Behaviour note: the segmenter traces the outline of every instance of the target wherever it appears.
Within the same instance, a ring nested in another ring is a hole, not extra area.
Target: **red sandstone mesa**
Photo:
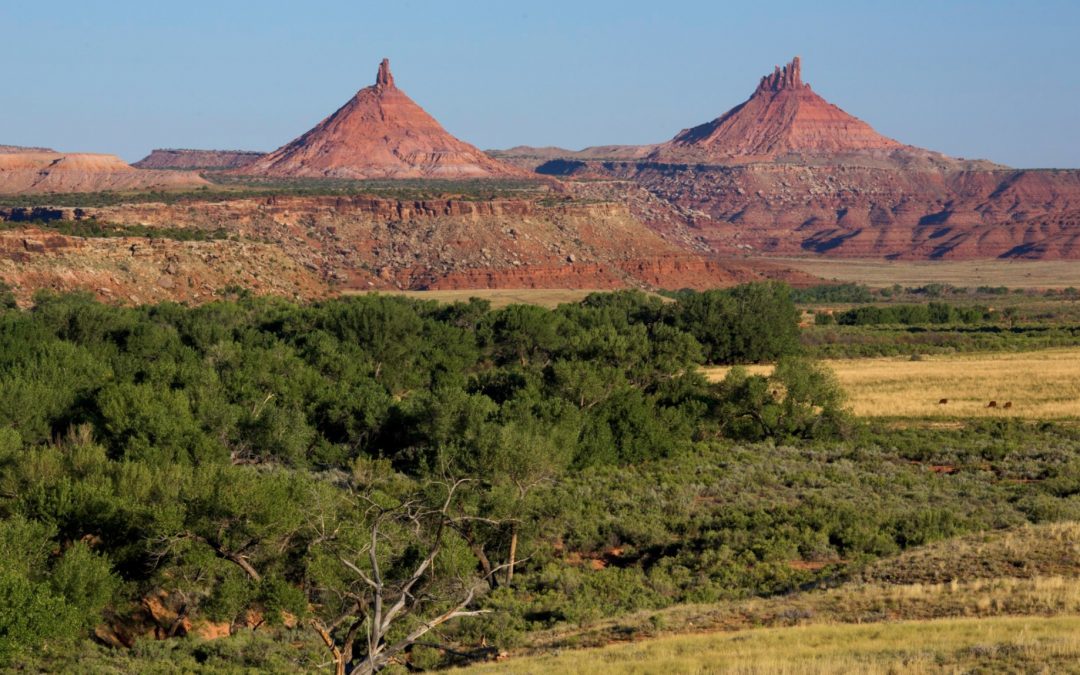
[[[160,149],[154,149],[150,154],[132,165],[137,168],[163,170],[223,170],[246,166],[266,154],[261,152],[229,150]]]
[[[0,152],[0,194],[24,194],[90,192],[113,190],[137,190],[194,187],[206,185],[207,181],[191,172],[145,171],[134,168],[115,156],[106,154],[42,152],[30,149],[16,152]]]
[[[380,65],[375,84],[361,90],[341,108],[302,136],[236,172],[256,176],[342,178],[346,179],[510,177],[527,175],[523,171],[494,159],[473,146],[452,136],[433,118],[396,86],[386,59]]]

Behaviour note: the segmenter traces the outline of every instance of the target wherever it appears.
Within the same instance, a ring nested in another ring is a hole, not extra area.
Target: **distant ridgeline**
[[[155,149],[148,155],[132,165],[138,168],[163,170],[167,169],[182,170],[222,170],[243,167],[262,157],[265,153],[254,151],[230,150],[166,149]]]

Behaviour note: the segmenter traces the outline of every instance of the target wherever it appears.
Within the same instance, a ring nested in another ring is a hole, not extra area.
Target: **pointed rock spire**
[[[758,92],[767,91],[771,91],[775,92],[784,89],[793,89],[800,88],[804,86],[801,79],[801,62],[800,57],[795,56],[791,62],[782,68],[775,66],[773,74],[762,77],[758,88]]]
[[[387,88],[394,87],[394,80],[390,70],[389,59],[385,58],[381,61],[378,71],[375,85],[378,87],[385,87]]]
[[[824,100],[802,81],[800,57],[795,57],[790,63],[761,78],[755,93],[746,101],[712,121],[683,131],[670,141],[657,147],[649,156],[651,160],[684,163],[741,163],[767,161],[790,155],[827,156],[838,154],[888,152],[903,147],[898,142],[878,134],[867,124]]]
[[[511,177],[527,175],[523,171],[498,161],[471,145],[452,136],[433,118],[396,86],[387,58],[379,66],[375,83],[360,90],[338,110],[298,138],[236,171],[241,174],[271,176],[356,179],[409,178]]]

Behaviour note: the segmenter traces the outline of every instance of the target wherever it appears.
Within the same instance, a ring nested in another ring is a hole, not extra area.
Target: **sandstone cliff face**
[[[507,177],[523,176],[524,172],[494,159],[473,146],[454,137],[395,85],[388,61],[384,60],[380,66],[375,85],[361,90],[339,110],[302,136],[236,172],[253,176],[340,178],[347,179]]]
[[[546,202],[524,199],[465,201],[456,199],[402,200],[362,196],[282,196],[176,205],[149,203],[90,208],[0,208],[0,221],[96,218],[104,222],[208,229],[228,228],[231,241],[153,243],[169,253],[133,262],[124,253],[134,241],[49,238],[50,243],[27,249],[23,240],[40,241],[47,235],[12,231],[8,248],[1,251],[0,277],[24,287],[82,287],[126,302],[130,297],[205,300],[229,284],[254,285],[257,291],[312,297],[340,291],[393,289],[690,287],[709,288],[762,278],[784,278],[782,268],[718,260],[697,253],[648,229],[625,201],[607,201],[598,191],[580,200]],[[182,282],[161,288],[168,264]]]
[[[150,154],[132,165],[139,169],[172,170],[216,170],[231,169],[247,166],[266,154],[261,152],[246,151],[199,150],[185,149],[154,149]]]
[[[196,208],[147,204],[81,210],[80,217],[95,217],[108,222],[209,228],[226,227],[239,238],[268,242],[339,288],[548,288],[665,285],[664,272],[671,272],[675,286],[711,287],[733,283],[736,277],[650,232],[623,203],[566,201],[544,204],[527,199],[463,200],[400,200],[361,196],[340,197],[272,197],[203,204]]]
[[[952,259],[997,257],[1080,259],[1080,171],[914,171],[861,167],[803,167],[779,165],[758,165],[742,167],[678,167],[659,165],[633,165],[622,169],[657,196],[694,214],[691,227],[716,251],[792,255],[818,254],[848,257],[881,257],[911,259]]]
[[[195,187],[208,184],[206,180],[195,174],[179,172],[149,172],[133,168],[114,155],[79,153],[67,154],[39,152],[21,152],[17,153],[0,153],[0,194],[29,194],[87,192]]]

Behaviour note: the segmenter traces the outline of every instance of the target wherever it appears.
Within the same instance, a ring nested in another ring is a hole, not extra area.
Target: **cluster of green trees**
[[[146,595],[159,588],[178,601],[176,631],[186,621],[233,621],[255,606],[273,623],[299,616],[323,641],[341,670],[350,662],[375,671],[445,620],[477,613],[477,581],[492,591],[511,584],[544,518],[536,512],[541,495],[573,470],[630,465],[672,456],[706,437],[811,438],[840,433],[843,417],[835,383],[810,363],[788,359],[797,348],[797,313],[784,285],[755,284],[724,291],[682,294],[674,303],[636,292],[599,294],[555,310],[519,305],[493,310],[483,301],[444,305],[376,294],[303,306],[276,299],[246,298],[191,308],[170,304],[132,308],[111,307],[79,295],[39,295],[32,310],[0,309],[0,512],[4,519],[4,608],[0,610],[0,657],[24,652],[132,614]],[[772,379],[737,371],[721,385],[708,385],[699,365],[777,360],[784,362]]]
[[[897,326],[891,325],[854,327],[830,325],[809,327],[803,331],[801,340],[804,353],[814,358],[852,358],[924,354],[950,354],[962,352],[1014,352],[1063,347],[1074,347],[1080,345],[1080,325],[1033,325],[1011,326],[998,323],[969,326],[945,326],[938,328],[919,326]]]
[[[793,289],[792,296],[794,301],[799,304],[840,303],[849,304],[870,303],[876,299],[873,291],[868,286],[852,283],[843,283],[841,284],[825,284]]]
[[[977,324],[995,320],[998,315],[987,307],[977,306],[960,306],[943,302],[931,302],[924,304],[898,304],[877,306],[873,305],[856,307],[836,314],[820,312],[815,315],[815,324],[822,325],[837,324],[848,326],[866,326],[892,324],[908,325]]]
[[[467,429],[484,438],[489,426],[541,430],[540,435],[566,435],[575,466],[661,456],[689,438],[708,408],[709,391],[697,369],[700,364],[771,361],[798,350],[796,313],[782,285],[761,284],[685,296],[673,304],[635,292],[600,295],[554,310],[521,304],[494,311],[483,301],[445,305],[370,295],[302,307],[277,300],[254,299],[189,308],[171,304],[129,309],[106,306],[80,296],[40,296],[32,311],[0,314],[0,422],[17,432],[26,444],[42,443],[73,426],[88,423],[113,457],[197,464],[222,461],[275,462],[306,468],[343,467],[360,456],[391,457],[399,467],[423,462],[407,449],[459,442]]]

